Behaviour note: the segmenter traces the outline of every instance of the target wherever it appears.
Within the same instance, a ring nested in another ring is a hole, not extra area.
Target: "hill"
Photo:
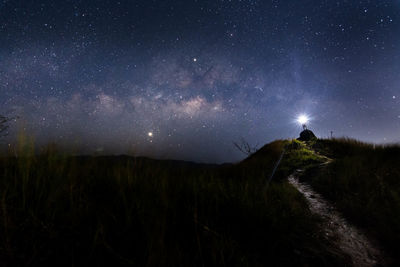
[[[306,200],[286,179],[294,170],[301,168],[306,170],[301,179],[309,181],[316,190],[336,203],[339,209],[356,223],[368,230],[370,234],[383,242],[394,255],[397,251],[393,245],[398,233],[398,180],[399,168],[395,163],[399,155],[398,148],[378,148],[348,140],[320,140],[306,144],[298,141],[278,140],[265,146],[244,161],[229,165],[206,165],[175,161],[164,161],[123,156],[72,156],[50,149],[36,156],[28,149],[16,156],[6,155],[0,158],[0,232],[0,261],[3,266],[40,266],[44,265],[71,266],[95,265],[100,266],[269,266],[351,266],[350,257],[329,242],[320,226],[320,218],[310,212]],[[377,187],[384,192],[369,194],[374,204],[362,206],[368,191],[376,192]],[[353,181],[359,170],[366,174],[366,186],[363,181]],[[354,171],[342,176],[344,170],[354,162]],[[319,167],[328,157],[335,160],[323,168]],[[383,194],[390,194],[390,198],[385,198]],[[375,180],[382,184],[376,187]],[[353,209],[358,209],[358,213],[353,214]]]
[[[309,145],[317,152],[333,159],[331,163],[321,168],[310,168],[301,178],[332,202],[344,215],[350,221],[365,231],[373,239],[379,241],[384,248],[394,259],[394,265],[399,265],[400,249],[398,245],[400,237],[400,147],[396,145],[379,146],[360,142],[356,140],[346,139],[334,139],[330,140],[319,140]]]

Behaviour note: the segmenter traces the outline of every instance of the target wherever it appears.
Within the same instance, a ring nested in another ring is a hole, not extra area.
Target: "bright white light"
[[[309,118],[305,115],[300,115],[297,120],[298,122],[298,123],[302,124],[302,125],[307,123],[309,120]]]
[[[151,137],[153,136],[153,133],[152,132],[148,132],[148,136]]]

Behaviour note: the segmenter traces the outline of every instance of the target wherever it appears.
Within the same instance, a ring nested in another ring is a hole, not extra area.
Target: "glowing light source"
[[[309,118],[305,115],[300,115],[297,120],[298,122],[299,123],[303,125],[307,123],[309,120]]]
[[[151,137],[153,136],[153,133],[152,132],[148,132],[148,136]]]

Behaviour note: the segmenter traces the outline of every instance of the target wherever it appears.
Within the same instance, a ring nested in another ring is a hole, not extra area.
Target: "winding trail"
[[[385,266],[384,260],[381,250],[380,250],[370,242],[362,232],[347,222],[335,208],[319,194],[317,193],[308,185],[299,181],[295,174],[288,177],[289,183],[293,185],[298,191],[304,195],[308,202],[310,210],[323,218],[323,229],[327,238],[337,245],[340,249],[351,257],[354,266],[360,266],[364,267],[371,266]]]

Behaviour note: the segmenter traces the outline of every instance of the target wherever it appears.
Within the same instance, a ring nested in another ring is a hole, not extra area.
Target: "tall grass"
[[[380,241],[387,251],[389,251],[396,260],[397,264],[400,264],[400,248],[399,244],[400,240],[400,147],[396,145],[382,146],[368,144],[349,139],[335,139],[333,140],[320,140],[314,144],[315,149],[321,153],[334,158],[333,162],[324,168],[308,172],[303,178],[308,180],[315,189],[333,201],[346,217],[359,226],[365,229],[370,236]]]
[[[71,156],[58,151],[53,145],[35,155],[31,141],[23,140],[19,152],[0,158],[0,260],[1,266],[85,266],[89,265],[106,266],[257,266],[275,265],[279,266],[298,265],[331,266],[347,263],[348,259],[323,239],[317,225],[319,220],[311,215],[302,196],[286,182],[279,178],[266,191],[261,189],[287,141],[278,141],[264,147],[257,157],[238,164],[227,166],[203,165],[170,161],[161,161],[123,156]]]

